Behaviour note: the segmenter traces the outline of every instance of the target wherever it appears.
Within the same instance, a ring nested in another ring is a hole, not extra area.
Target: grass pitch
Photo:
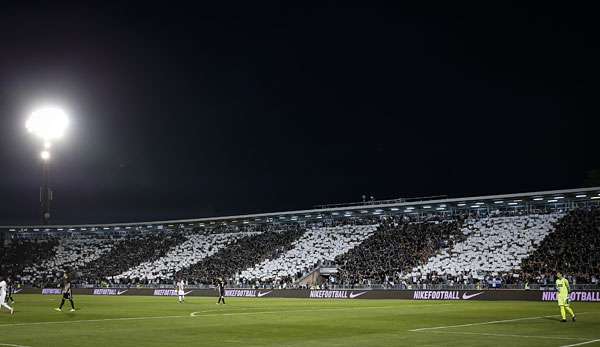
[[[65,303],[64,312],[53,311],[61,299],[57,296],[26,295],[16,295],[15,315],[11,316],[5,311],[0,312],[0,346],[103,346],[355,346],[512,346],[600,346],[600,303],[574,303],[573,307],[578,315],[578,322],[560,323],[556,303],[498,301],[494,302],[474,301],[450,302],[383,300],[317,300],[262,298],[228,298],[225,306],[214,305],[217,298],[187,297],[185,304],[178,304],[174,297],[147,297],[123,296],[117,297],[79,296],[75,298],[78,311],[68,312],[69,305]]]

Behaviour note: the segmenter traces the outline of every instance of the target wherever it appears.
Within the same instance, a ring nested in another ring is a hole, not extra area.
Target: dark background
[[[600,167],[598,135],[598,82],[597,21],[591,8],[547,5],[524,8],[514,4],[455,7],[395,8],[390,3],[367,8],[350,6],[348,2],[319,2],[317,6],[283,3],[219,2],[220,6],[191,7],[113,4],[94,8],[75,5],[30,5],[19,2],[15,5],[3,4],[0,19],[0,224],[39,222],[38,188],[41,181],[40,146],[24,129],[24,122],[31,109],[46,102],[61,105],[70,113],[72,123],[67,136],[53,147],[51,185],[54,191],[53,223],[113,222],[172,219],[308,208],[317,204],[358,201],[363,193],[380,199],[441,194],[459,196],[569,188],[595,184],[593,170]]]

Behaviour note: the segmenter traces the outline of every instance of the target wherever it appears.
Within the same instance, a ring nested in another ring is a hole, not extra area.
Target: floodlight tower
[[[48,183],[49,167],[49,162],[51,157],[50,150],[53,141],[60,139],[64,134],[68,125],[68,119],[67,115],[62,109],[55,107],[44,107],[32,112],[25,125],[28,131],[42,140],[43,146],[40,156],[42,160],[43,178],[42,186],[40,190],[41,218],[44,225],[49,224],[50,216],[50,202],[52,199],[52,192],[49,187]]]

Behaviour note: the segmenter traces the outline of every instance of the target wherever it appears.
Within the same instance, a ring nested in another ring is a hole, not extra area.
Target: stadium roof
[[[65,225],[16,225],[0,226],[0,229],[20,230],[25,229],[53,230],[67,228],[104,228],[138,226],[149,226],[202,225],[220,223],[236,223],[240,224],[310,220],[325,218],[341,218],[362,215],[401,214],[416,214],[433,212],[438,213],[486,209],[527,208],[554,207],[558,206],[573,207],[577,205],[593,203],[600,203],[600,187],[519,193],[457,198],[449,198],[404,202],[387,203],[389,201],[369,201],[362,205],[355,205],[340,207],[253,214],[175,220],[123,223],[95,224]]]

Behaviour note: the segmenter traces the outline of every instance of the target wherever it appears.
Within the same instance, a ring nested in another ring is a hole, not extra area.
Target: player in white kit
[[[178,301],[179,303],[183,303],[185,300],[185,293],[184,289],[185,283],[183,279],[179,279],[179,280],[176,284],[176,289],[178,297]]]
[[[2,306],[9,310],[11,315],[15,312],[14,311],[12,307],[11,307],[5,302],[7,293],[7,283],[1,276],[0,279],[0,311]]]

